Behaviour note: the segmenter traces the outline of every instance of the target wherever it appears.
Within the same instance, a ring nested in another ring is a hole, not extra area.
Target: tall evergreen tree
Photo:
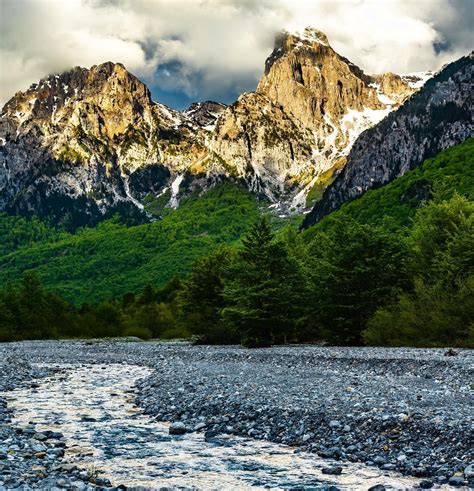
[[[222,311],[223,319],[236,329],[241,334],[242,344],[253,347],[265,347],[277,342],[283,342],[293,335],[297,320],[302,316],[301,301],[305,287],[305,279],[298,262],[288,254],[288,251],[283,243],[275,240],[268,218],[262,217],[252,227],[242,241],[242,247],[232,268],[230,277],[223,290],[223,294],[226,305]]]
[[[189,275],[180,301],[182,318],[186,328],[203,343],[234,343],[239,341],[239,337],[234,329],[222,321],[221,312],[225,305],[223,294],[223,290],[230,266],[235,256],[229,248],[223,247],[218,249],[209,255],[199,259],[195,262]]]
[[[334,220],[328,230],[319,234],[312,243],[311,252],[311,274],[314,291],[313,314],[320,326],[322,337],[336,344],[361,344],[362,340],[361,334],[376,309],[394,298],[399,288],[407,287],[409,277],[406,265],[406,250],[403,239],[379,227],[361,224],[348,217]]]

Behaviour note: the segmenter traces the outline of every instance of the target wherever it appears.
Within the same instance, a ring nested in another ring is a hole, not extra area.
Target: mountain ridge
[[[242,182],[253,192],[274,204],[279,214],[300,211],[306,206],[306,197],[314,185],[325,186],[318,178],[344,166],[346,155],[359,134],[385,116],[416,90],[397,75],[370,76],[333,50],[324,34],[314,29],[306,29],[302,34],[284,33],[277,38],[274,50],[267,60],[265,72],[255,91],[242,94],[234,104],[226,106],[210,101],[195,104],[182,113],[152,100],[148,88],[121,64],[109,62],[86,69],[77,67],[60,75],[50,75],[24,92],[17,93],[3,108],[0,123],[0,210],[27,215],[34,213],[74,227],[93,224],[118,212],[129,219],[140,222],[157,219],[146,211],[146,202],[161,202],[160,206],[177,207],[182,196],[197,190],[205,190],[224,179]]]
[[[471,95],[474,58],[472,53],[447,65],[425,84],[425,87],[378,125],[362,133],[350,151],[347,164],[331,185],[325,190],[323,195],[303,221],[303,227],[307,228],[338,208],[344,203],[360,196],[368,189],[382,185],[404,174],[442,150],[457,145],[474,135],[473,110]]]

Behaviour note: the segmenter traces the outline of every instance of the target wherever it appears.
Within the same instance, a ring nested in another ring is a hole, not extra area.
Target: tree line
[[[339,345],[437,346],[474,346],[474,265],[473,202],[456,195],[448,200],[435,199],[418,210],[410,228],[396,228],[388,219],[376,225],[363,223],[343,214],[332,216],[308,238],[292,228],[275,233],[267,216],[259,217],[237,247],[224,246],[197,260],[185,280],[174,277],[162,288],[147,285],[140,293],[129,293],[96,305],[86,304],[75,307],[44,287],[35,271],[26,271],[20,284],[10,284],[0,289],[0,340],[85,337],[136,336],[144,339],[193,337],[196,342],[224,344],[240,343],[247,347],[265,347],[273,344],[322,341]]]

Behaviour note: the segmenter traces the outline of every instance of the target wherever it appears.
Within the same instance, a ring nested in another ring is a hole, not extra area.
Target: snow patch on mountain
[[[417,90],[422,88],[426,82],[428,80],[433,77],[435,73],[432,71],[426,71],[422,72],[414,72],[402,74],[400,76],[404,82],[405,82],[412,88]]]
[[[341,128],[346,137],[347,142],[345,147],[342,151],[343,155],[347,155],[356,140],[362,132],[378,123],[392,111],[392,107],[380,110],[376,110],[365,107],[363,111],[358,111],[351,109],[344,115],[341,121]]]
[[[180,186],[184,178],[184,174],[179,174],[173,181],[171,184],[171,197],[169,203],[169,207],[174,209],[178,207],[179,203],[178,194],[179,194]]]

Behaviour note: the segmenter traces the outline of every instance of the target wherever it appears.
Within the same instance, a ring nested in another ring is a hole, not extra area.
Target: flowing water
[[[333,463],[308,453],[295,453],[291,447],[231,436],[222,436],[206,443],[203,433],[194,433],[181,436],[169,436],[167,424],[158,422],[143,414],[133,403],[135,382],[151,373],[148,368],[126,365],[99,365],[67,366],[55,367],[55,374],[38,382],[38,388],[21,388],[5,394],[14,413],[13,425],[24,426],[33,421],[38,431],[50,430],[62,432],[66,438],[68,448],[63,463],[70,463],[109,479],[114,485],[141,486],[156,488],[167,486],[179,488],[233,490],[258,489],[316,489],[333,484],[342,489],[367,489],[376,484],[383,484],[389,489],[412,489],[417,480],[402,477],[359,464],[342,463],[343,473],[339,476],[322,475],[322,469]]]

